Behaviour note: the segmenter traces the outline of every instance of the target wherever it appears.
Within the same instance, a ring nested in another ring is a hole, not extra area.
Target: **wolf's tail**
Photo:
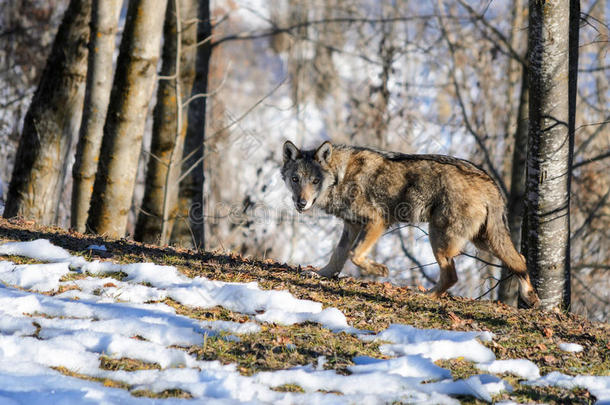
[[[485,227],[485,233],[488,245],[493,254],[497,256],[518,278],[519,282],[519,291],[522,298],[529,306],[534,307],[538,306],[540,301],[530,281],[525,258],[516,249],[511,239],[508,227],[503,201],[497,203],[488,205],[487,219]]]
[[[527,266],[524,258],[516,249],[511,239],[503,204],[498,206],[500,204],[489,204],[488,209],[486,227],[485,231],[488,244],[493,253],[510,269],[517,274],[527,272]]]

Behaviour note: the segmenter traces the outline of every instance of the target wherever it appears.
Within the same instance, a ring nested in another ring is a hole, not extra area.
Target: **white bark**
[[[527,261],[543,308],[547,309],[565,306],[568,298],[564,296],[569,278],[569,210],[570,152],[569,109],[568,53],[569,45],[569,1],[542,2],[537,0],[530,0],[529,38],[530,110],[526,203],[527,207],[525,231]]]

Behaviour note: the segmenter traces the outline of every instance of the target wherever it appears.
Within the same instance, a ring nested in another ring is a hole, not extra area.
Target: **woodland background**
[[[323,266],[338,239],[341,222],[328,216],[297,215],[279,174],[282,143],[287,139],[307,148],[326,140],[413,153],[441,153],[465,158],[481,165],[499,182],[509,201],[509,218],[515,244],[520,245],[523,204],[526,200],[526,168],[530,95],[527,79],[529,10],[526,0],[496,1],[440,1],[436,2],[351,0],[309,1],[296,0],[244,1],[156,1],[16,0],[0,3],[0,183],[6,216],[17,214],[36,221],[149,242],[237,252],[256,257],[271,257],[304,265]],[[610,200],[610,130],[608,20],[610,12],[607,0],[583,0],[577,17],[577,90],[574,104],[569,215],[570,268],[571,310],[595,320],[607,320],[610,309]],[[424,227],[397,227],[382,238],[374,255],[391,268],[390,282],[430,288],[438,274]],[[78,143],[83,110],[93,132],[114,134],[115,148],[105,139],[99,158],[111,169],[110,159],[118,160],[116,172],[136,172],[135,187],[128,178],[117,193],[126,200],[92,218],[88,202],[73,193],[75,181],[81,182],[80,190],[93,190],[92,206],[103,204],[99,196],[108,191],[96,175],[99,160]],[[509,280],[494,288],[503,275],[493,259],[471,250],[457,261],[460,282],[451,290],[454,294],[503,300],[514,304]],[[101,75],[95,83],[108,85],[108,102],[86,94],[90,16],[98,16],[98,50],[109,49],[111,71]],[[40,183],[28,191],[37,198],[11,212],[9,186],[12,177],[33,167],[55,178],[39,176]],[[47,142],[48,162],[23,165],[37,143]],[[53,60],[53,42],[63,37],[57,55],[72,56]],[[70,21],[74,29],[59,36],[61,21]],[[119,73],[135,74],[133,83],[119,81]],[[17,150],[28,132],[34,143]],[[122,109],[135,108],[132,121],[117,119],[130,113]],[[52,99],[51,94],[62,86],[65,98]],[[52,139],[30,135],[57,133]],[[358,271],[350,266],[345,272],[356,276]],[[568,47],[559,57],[567,60]],[[142,94],[128,93],[136,87]]]

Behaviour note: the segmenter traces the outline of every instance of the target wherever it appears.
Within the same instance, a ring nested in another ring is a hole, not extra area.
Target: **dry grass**
[[[150,262],[175,266],[187,276],[203,276],[210,279],[237,282],[258,281],[262,288],[286,289],[299,298],[319,301],[325,306],[337,307],[344,313],[352,326],[377,332],[386,328],[392,323],[402,323],[421,328],[436,328],[467,331],[489,330],[497,336],[488,346],[499,359],[523,358],[531,360],[539,366],[542,374],[557,370],[570,375],[581,374],[610,375],[610,329],[607,324],[593,323],[575,315],[533,310],[518,310],[499,303],[451,297],[436,302],[414,289],[397,287],[388,283],[377,283],[346,278],[337,280],[322,280],[303,275],[297,268],[270,260],[247,259],[235,254],[191,251],[177,248],[148,245],[122,239],[114,240],[47,227],[38,227],[28,222],[0,220],[0,240],[29,240],[42,238],[91,259],[112,260],[119,263]],[[203,345],[181,348],[204,360],[218,360],[224,363],[236,363],[241,374],[250,375],[259,371],[282,369],[298,365],[317,364],[319,356],[326,356],[325,368],[346,374],[354,356],[362,355],[383,358],[376,343],[365,343],[350,335],[333,333],[312,322],[288,327],[265,323],[260,333],[240,336],[239,341],[227,339],[222,335],[207,336]],[[514,393],[497,395],[494,400],[511,400],[519,402],[542,402],[554,404],[576,403],[587,404],[595,401],[585,389],[569,390],[558,388],[523,386],[515,376],[504,376],[515,389]],[[201,320],[224,320],[246,323],[250,316],[219,308],[189,308],[169,299],[164,301],[180,314]],[[100,366],[107,369],[131,371],[159,366],[130,359],[113,359],[103,357]],[[452,371],[454,378],[466,378],[478,372],[469,361],[457,360],[437,362]],[[172,390],[161,393],[131,392],[135,395],[158,397],[175,396],[189,398],[189,393],[179,390]],[[557,347],[560,342],[580,343],[585,349],[580,353],[561,352]],[[87,251],[86,247],[92,244],[106,244],[107,252]],[[302,387],[287,385],[274,388],[279,391],[300,392]],[[28,259],[9,257],[17,263],[31,263]],[[123,388],[130,387],[104,380],[100,382]],[[63,373],[86,379],[90,379],[60,368]],[[472,398],[459,398],[466,403],[480,403]],[[118,280],[125,275],[115,274]]]

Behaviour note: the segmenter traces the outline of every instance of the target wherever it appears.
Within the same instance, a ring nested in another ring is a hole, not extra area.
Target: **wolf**
[[[469,240],[481,250],[490,252],[502,261],[518,278],[520,297],[531,307],[539,306],[539,299],[530,281],[524,256],[518,253],[510,238],[507,225],[504,199],[496,183],[485,171],[469,161],[444,155],[424,154],[407,154],[377,150],[370,148],[332,144],[327,141],[314,150],[301,150],[287,140],[283,146],[282,178],[290,190],[297,212],[305,212],[315,206],[343,220],[344,226],[340,240],[329,261],[317,274],[324,277],[333,277],[339,274],[348,258],[366,274],[387,276],[389,268],[368,258],[367,254],[387,228],[396,223],[428,223],[430,244],[441,271],[438,282],[430,292],[437,299],[458,281],[453,257],[459,255]]]

